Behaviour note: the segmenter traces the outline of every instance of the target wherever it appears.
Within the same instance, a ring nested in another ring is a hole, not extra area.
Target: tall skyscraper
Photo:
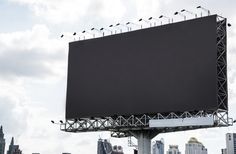
[[[167,154],[181,154],[181,153],[178,148],[178,145],[169,145],[169,150],[168,148]]]
[[[164,145],[163,141],[159,140],[155,141],[155,142],[152,148],[153,152],[153,154],[164,154]]]
[[[19,148],[19,145],[14,145],[14,139],[13,136],[11,142],[9,146],[9,151],[8,149],[7,154],[22,154],[22,152]]]
[[[227,149],[221,149],[221,154],[227,154]]]
[[[3,130],[2,125],[0,128],[0,154],[4,154],[5,148],[5,142]]]
[[[227,154],[236,154],[236,133],[227,133],[226,136],[226,148],[227,146],[226,150],[227,148]]]
[[[185,154],[207,154],[207,150],[202,143],[197,140],[197,139],[193,137],[192,136],[186,145],[185,152]]]

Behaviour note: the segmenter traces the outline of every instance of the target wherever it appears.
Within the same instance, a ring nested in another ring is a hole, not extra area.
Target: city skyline
[[[97,141],[102,135],[102,138],[109,138],[111,142],[122,146],[125,153],[132,153],[133,149],[127,146],[127,139],[122,139],[110,138],[110,133],[108,132],[84,133],[73,134],[61,132],[58,125],[51,124],[51,120],[59,121],[64,119],[66,91],[68,42],[73,40],[73,33],[91,29],[93,27],[99,28],[120,22],[125,23],[129,21],[136,22],[141,18],[156,17],[163,14],[174,18],[174,21],[180,21],[184,19],[179,16],[174,16],[174,12],[183,9],[187,9],[196,12],[199,16],[200,12],[195,6],[201,5],[210,10],[212,14],[217,13],[227,18],[232,27],[228,27],[228,59],[229,113],[230,117],[236,118],[236,43],[236,11],[234,7],[236,4],[235,0],[217,1],[210,0],[208,1],[199,0],[195,1],[183,0],[178,1],[170,0],[151,0],[145,1],[137,0],[93,1],[73,0],[69,3],[65,0],[58,1],[50,0],[2,0],[0,7],[1,11],[0,50],[0,122],[4,127],[6,143],[10,143],[12,135],[15,137],[16,143],[20,145],[20,149],[25,153],[35,153],[33,152],[55,154],[63,151],[67,151],[71,153],[88,153],[95,154],[97,149]],[[168,145],[172,145],[179,144],[179,150],[183,153],[187,142],[190,136],[194,136],[202,142],[208,150],[208,154],[212,154],[219,153],[221,149],[226,147],[225,138],[226,133],[236,132],[236,126],[226,128],[215,128],[160,134],[153,140],[159,140],[165,137],[165,149],[168,149]],[[60,38],[61,34],[66,36],[62,39]],[[186,18],[193,18],[190,14]],[[220,146],[215,147],[216,144]]]
[[[164,147],[164,139],[159,140],[155,140],[152,144],[152,154],[163,154],[165,153],[170,154],[175,153],[182,154],[180,153],[187,154],[208,154],[207,147],[204,146],[198,139],[194,137],[190,137],[188,141],[186,142],[184,152],[181,152],[178,147],[180,146],[178,144],[174,145],[168,145],[169,149],[165,150]],[[97,154],[104,154],[108,153],[121,154],[126,154],[124,153],[123,152],[123,148],[122,146],[114,145],[112,147],[112,143],[107,139],[103,139],[99,138],[97,142]],[[15,145],[14,141],[14,137],[11,138],[11,142],[10,142],[8,150],[5,149],[5,141],[4,137],[3,126],[1,126],[0,129],[0,154],[5,154],[4,150],[5,152],[6,150],[6,154],[20,154],[24,153],[19,149],[20,145]],[[223,148],[220,150],[222,154],[233,153],[235,153],[236,145],[236,133],[226,133],[225,136],[226,148]],[[62,152],[62,154],[70,154],[72,153],[68,153]],[[39,153],[31,153],[34,154],[41,154]],[[135,149],[137,148],[134,148],[130,147],[130,148]]]
[[[11,138],[11,141],[7,150],[6,149],[6,144],[4,136],[3,126],[1,124],[0,127],[1,125],[0,130],[0,154],[5,154],[5,150],[6,152],[6,154],[22,154],[22,152],[19,147],[20,147],[19,145],[15,145],[14,141],[14,137]]]

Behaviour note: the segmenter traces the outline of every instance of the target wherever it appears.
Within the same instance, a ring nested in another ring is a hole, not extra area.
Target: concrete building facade
[[[178,145],[169,145],[169,148],[166,154],[181,154],[181,153],[178,148]]]
[[[11,144],[10,142],[9,148],[7,152],[7,154],[22,154],[22,152],[19,148],[19,145],[14,145],[14,139],[12,136]]]
[[[236,154],[236,133],[227,133],[226,136],[226,144],[227,154]]]
[[[207,154],[207,150],[204,145],[200,142],[194,137],[191,137],[187,144],[186,143],[185,154]]]
[[[152,147],[153,154],[164,154],[164,145],[163,141],[159,140],[158,140],[156,141],[155,141],[154,145]]]

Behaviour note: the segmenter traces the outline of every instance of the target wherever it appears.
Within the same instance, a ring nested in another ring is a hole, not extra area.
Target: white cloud
[[[140,1],[132,0],[128,1],[124,0],[96,0],[92,1],[76,0],[72,0],[68,2],[67,0],[58,0],[60,1],[54,0],[11,0],[9,1],[28,6],[35,16],[40,17],[38,18],[44,19],[48,22],[54,24],[67,24],[74,29],[82,28],[85,26],[107,26],[110,24],[116,24],[112,22],[126,22],[129,20],[137,20],[141,17],[148,17],[158,15],[159,13],[160,2],[155,0],[150,0],[146,1],[138,0]],[[72,26],[69,24],[75,24]]]
[[[136,0],[132,0],[133,4],[132,4],[136,10],[136,13],[138,18],[147,18],[151,16],[158,16],[160,9],[160,5],[161,5],[160,1],[152,0],[146,1],[140,0],[137,2]]]
[[[0,70],[1,74],[0,77],[4,79],[8,79],[24,77],[46,77],[58,75],[65,75],[64,70],[66,65],[67,53],[65,42],[59,41],[60,40],[50,38],[50,33],[47,27],[42,25],[36,25],[30,30],[20,32],[4,33],[0,33]]]
[[[17,137],[24,133],[28,126],[29,125],[27,121],[28,120],[29,112],[27,105],[29,101],[28,97],[26,96],[25,89],[22,85],[22,82],[18,80],[13,82],[3,81],[0,80],[0,125],[3,125],[4,131],[6,138],[6,139],[9,143],[11,137],[13,136]]]
[[[13,0],[11,1],[17,2],[21,4],[28,5],[35,15],[39,17],[42,17],[54,23],[59,23],[63,21],[67,22],[71,22],[77,20],[82,16],[85,16],[89,2],[88,1],[78,0],[71,0],[68,4],[68,1],[66,0],[59,0],[61,1],[53,0]]]
[[[87,16],[91,15],[95,18],[98,16],[106,18],[120,17],[124,11],[124,7],[121,1],[121,0],[110,1],[108,0],[95,1],[91,2],[92,1],[76,0],[72,0],[68,2],[67,0],[59,0],[61,1],[53,0],[12,0],[10,1],[17,2],[24,5],[28,5],[29,7],[33,12],[36,16],[43,18],[52,23],[60,23],[64,22],[73,23],[78,22],[83,18]]]
[[[48,118],[55,117],[55,113],[48,111],[49,107],[47,106],[52,102],[43,102],[42,99],[35,101],[31,93],[37,93],[36,88],[42,84],[47,84],[49,87],[61,80],[65,81],[67,61],[67,42],[62,40],[51,38],[49,29],[43,25],[36,25],[30,30],[8,33],[0,33],[0,111],[0,125],[3,125],[7,141],[9,142],[12,136],[16,137],[16,139],[23,149],[29,139],[35,137],[42,141],[43,133],[48,131],[44,128],[47,128],[50,121]],[[38,92],[43,97],[47,91],[53,93],[54,92],[47,90],[50,88]],[[28,133],[32,133],[34,135],[27,136]],[[26,152],[30,147],[26,147]],[[47,114],[47,120],[45,117]],[[35,133],[36,130],[39,133]],[[32,87],[33,85],[37,87]],[[56,100],[51,99],[52,101]]]

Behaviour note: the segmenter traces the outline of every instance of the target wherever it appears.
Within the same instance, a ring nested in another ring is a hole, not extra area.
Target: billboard
[[[124,116],[146,114],[193,111],[214,111],[219,108],[218,98],[217,71],[217,28],[216,15],[206,17],[159,26],[98,38],[72,42],[69,45],[68,74],[66,108],[66,119],[100,117],[104,117],[122,115]]]

